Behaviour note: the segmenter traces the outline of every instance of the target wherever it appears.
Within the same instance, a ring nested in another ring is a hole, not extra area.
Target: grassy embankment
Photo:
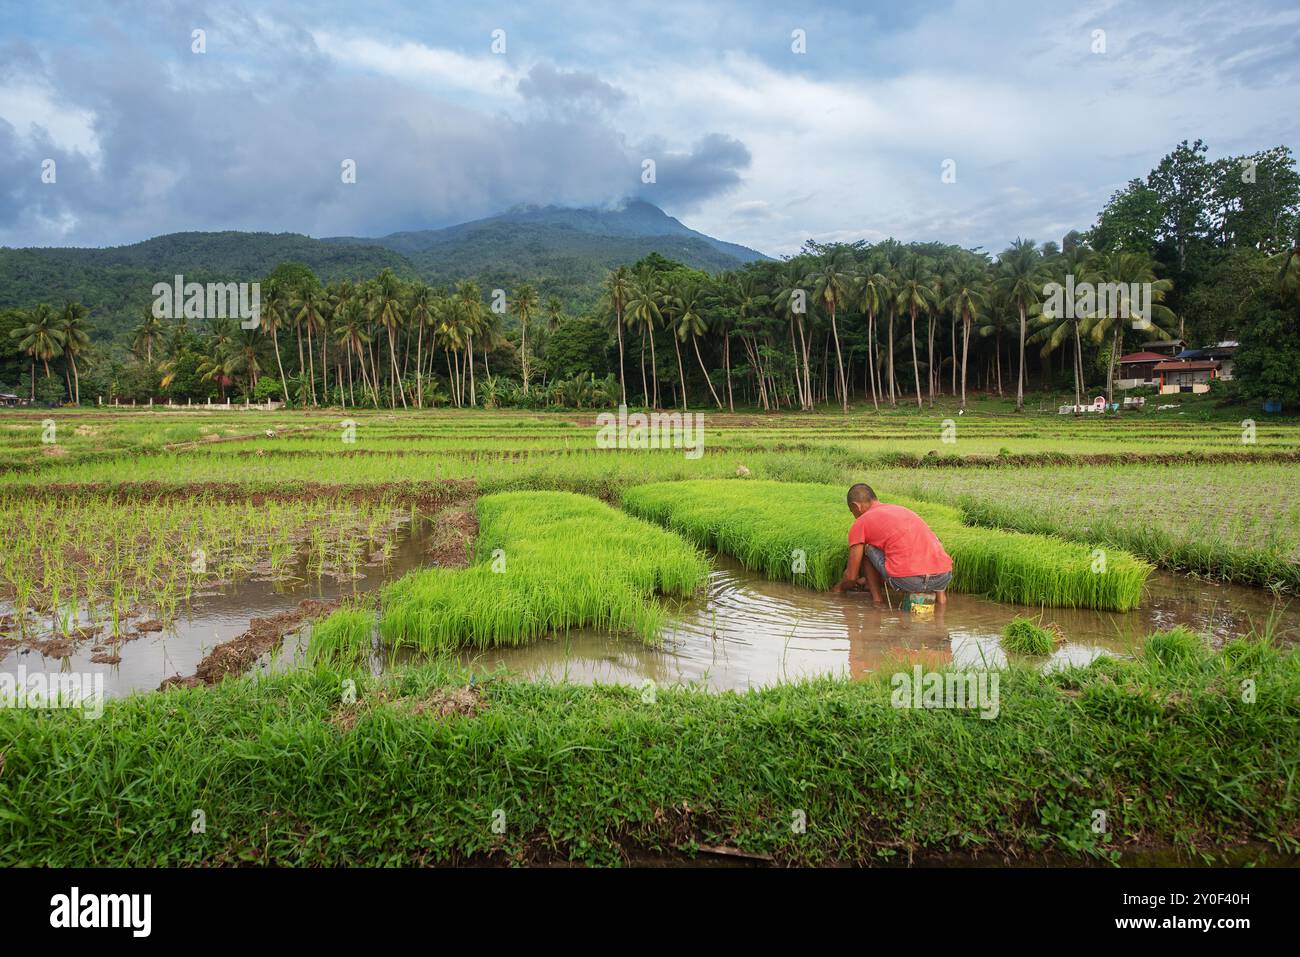
[[[944,851],[980,851],[1014,858],[1048,851],[1080,856],[1113,855],[1118,849],[1168,846],[1204,853],[1258,840],[1294,853],[1300,845],[1296,782],[1300,774],[1300,659],[1265,642],[1236,640],[1213,654],[1193,635],[1176,632],[1153,637],[1134,661],[1108,659],[1050,674],[1015,666],[1001,674],[999,715],[984,721],[977,711],[893,708],[889,674],[862,683],[827,679],[738,694],[662,688],[651,698],[636,689],[502,681],[435,666],[391,676],[306,671],[110,701],[99,721],[61,710],[42,715],[0,708],[0,865],[434,864],[487,859],[498,863],[561,859],[613,864],[632,854],[721,845],[787,863],[905,861]],[[1093,831],[1097,811],[1105,811],[1105,833]],[[203,811],[205,830],[193,834],[195,811]],[[358,695],[348,704],[348,679]]]

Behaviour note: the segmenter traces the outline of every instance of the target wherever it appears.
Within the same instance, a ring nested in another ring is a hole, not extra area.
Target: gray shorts
[[[894,578],[887,574],[885,568],[885,555],[881,549],[868,545],[866,549],[866,557],[888,585],[898,591],[906,593],[945,591],[951,579],[951,571],[937,574],[907,576]]]

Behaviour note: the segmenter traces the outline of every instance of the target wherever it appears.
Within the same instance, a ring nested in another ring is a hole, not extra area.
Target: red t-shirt
[[[944,573],[952,570],[952,561],[937,537],[921,517],[905,507],[877,502],[854,521],[849,533],[849,546],[862,544],[874,546],[884,551],[886,573],[892,578]]]

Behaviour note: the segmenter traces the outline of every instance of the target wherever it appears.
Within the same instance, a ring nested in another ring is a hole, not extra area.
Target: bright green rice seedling
[[[368,607],[352,607],[339,610],[313,626],[308,647],[308,660],[315,665],[353,665],[365,662],[370,654],[375,624],[375,611]]]
[[[822,591],[839,579],[847,559],[847,534],[851,521],[845,502],[846,487],[757,481],[717,480],[650,484],[625,490],[622,503],[630,513],[670,527],[698,544],[735,556],[745,565],[772,578],[788,580]],[[985,595],[995,600],[1052,607],[1075,607],[1125,611],[1136,607],[1152,566],[1119,549],[1108,550],[1100,564],[1090,547],[1052,537],[965,526],[956,507],[886,496],[888,501],[913,509],[929,523],[954,561],[951,590]]]
[[[382,596],[381,636],[389,646],[408,645],[428,651],[467,646],[515,645],[574,628],[593,627],[636,634],[653,641],[664,619],[655,594],[688,596],[707,579],[709,567],[704,556],[676,535],[624,514],[595,499],[567,492],[510,492],[478,499],[479,536],[473,565],[466,570],[431,569],[411,574],[384,589]]]
[[[1002,633],[1002,646],[1007,652],[1029,655],[1050,655],[1055,643],[1056,636],[1052,631],[1039,625],[1036,621],[1022,616],[1015,616],[1005,627]]]

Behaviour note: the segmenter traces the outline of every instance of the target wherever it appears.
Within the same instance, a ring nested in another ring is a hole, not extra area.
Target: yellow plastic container
[[[936,597],[934,593],[908,593],[905,598],[903,610],[916,620],[921,621],[933,620],[936,604]]]

